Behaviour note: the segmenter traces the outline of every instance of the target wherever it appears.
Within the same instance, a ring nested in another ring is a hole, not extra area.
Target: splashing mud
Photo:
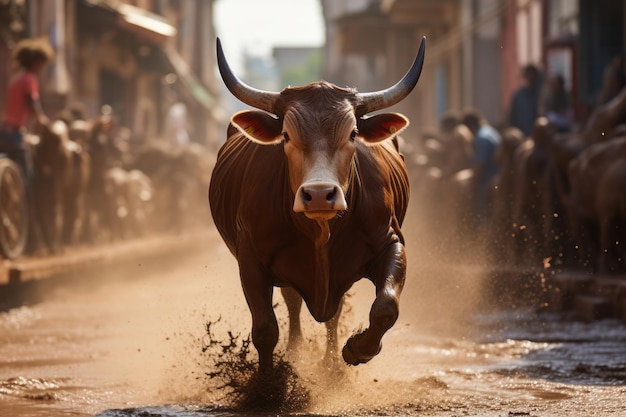
[[[250,314],[241,290],[235,261],[216,235],[188,256],[154,262],[145,261],[99,276],[95,272],[74,281],[49,285],[37,284],[39,301],[0,313],[0,416],[41,417],[68,415],[83,417],[211,417],[296,415],[337,416],[421,416],[448,417],[464,415],[487,417],[521,416],[525,417],[623,416],[626,394],[626,328],[613,320],[582,324],[559,315],[505,309],[501,311],[482,308],[483,257],[468,265],[467,258],[458,258],[449,243],[426,245],[413,216],[407,219],[405,230],[411,262],[397,323],[384,337],[382,353],[365,366],[346,367],[337,351],[335,361],[324,362],[326,328],[313,320],[304,308],[301,318],[305,339],[298,350],[286,349],[287,310],[279,294],[275,296],[280,333],[276,362],[283,378],[279,398],[269,409],[258,406],[259,396],[266,384],[254,380],[257,354],[249,341]],[[370,282],[362,281],[354,286],[340,322],[339,347],[358,328],[366,326],[375,290]]]
[[[206,334],[203,338],[203,346],[202,351],[206,356],[206,360],[209,367],[206,373],[207,378],[208,390],[212,391],[216,390],[222,394],[222,401],[235,410],[242,412],[258,411],[287,412],[302,411],[308,406],[310,398],[308,390],[301,384],[300,379],[294,368],[287,362],[281,354],[274,354],[274,368],[269,375],[258,372],[258,362],[252,360],[250,336],[245,337],[235,334],[231,331],[227,331],[227,341],[218,340],[213,329],[218,321],[206,323]]]
[[[7,396],[30,399],[30,400],[51,401],[60,400],[63,395],[59,392],[65,381],[57,381],[52,379],[16,377],[10,378],[4,381],[0,381],[0,394]]]

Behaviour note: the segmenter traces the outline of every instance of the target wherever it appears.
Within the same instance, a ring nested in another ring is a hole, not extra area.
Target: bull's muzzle
[[[300,186],[296,194],[293,208],[294,212],[302,212],[308,217],[314,219],[330,219],[336,216],[337,212],[347,209],[347,203],[342,189],[336,185],[325,183],[308,183]]]

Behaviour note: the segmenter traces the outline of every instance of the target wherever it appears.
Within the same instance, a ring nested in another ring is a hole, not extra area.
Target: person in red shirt
[[[10,81],[7,92],[5,109],[5,113],[0,123],[0,150],[5,153],[21,167],[26,179],[28,189],[32,181],[33,171],[31,157],[24,143],[24,136],[28,120],[34,116],[36,123],[40,125],[46,125],[49,121],[40,104],[38,75],[44,67],[53,57],[53,50],[47,39],[39,38],[37,39],[26,39],[19,42],[14,49],[12,55],[19,67],[19,71]]]

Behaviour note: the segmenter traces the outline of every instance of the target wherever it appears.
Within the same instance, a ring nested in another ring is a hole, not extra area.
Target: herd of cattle
[[[79,244],[100,243],[141,236],[154,232],[178,232],[192,225],[188,219],[208,216],[206,196],[211,168],[214,158],[203,146],[196,144],[177,148],[158,141],[136,148],[131,145],[130,131],[117,127],[108,114],[89,121],[78,118],[62,118],[40,127],[39,135],[29,135],[26,140],[32,154],[34,173],[31,196],[32,200],[28,244],[30,253],[57,253],[66,247]]]
[[[499,174],[493,184],[491,196],[492,220],[479,231],[488,237],[495,260],[535,265],[549,264],[583,268],[599,272],[626,273],[626,89],[615,98],[597,109],[580,132],[561,133],[543,117],[537,119],[532,136],[527,138],[516,128],[504,128],[498,154]],[[30,227],[29,244],[31,251],[47,250],[52,254],[74,244],[98,242],[141,236],[154,231],[180,231],[193,224],[193,220],[207,215],[206,195],[215,156],[199,144],[177,147],[156,141],[135,149],[129,149],[128,131],[117,129],[108,117],[91,120],[57,120],[42,128],[39,136],[28,136],[27,140],[32,152],[35,172],[33,196],[37,222]],[[417,150],[405,152],[414,184],[415,204],[432,209],[426,211],[440,232],[455,237],[477,233],[476,229],[469,228],[473,195],[470,185],[472,180],[472,134],[463,124],[444,125],[440,131],[426,135]]]
[[[626,273],[626,88],[611,101],[597,108],[580,131],[566,133],[560,132],[544,117],[537,118],[532,136],[527,138],[516,128],[503,129],[501,145],[497,153],[499,172],[491,189],[490,201],[492,209],[490,221],[473,229],[467,227],[472,199],[471,185],[472,134],[461,124],[424,137],[421,149],[408,157],[417,183],[419,204],[430,206],[430,214],[440,221],[435,223],[453,235],[483,233],[496,262],[529,266],[551,266],[580,269],[603,273]]]

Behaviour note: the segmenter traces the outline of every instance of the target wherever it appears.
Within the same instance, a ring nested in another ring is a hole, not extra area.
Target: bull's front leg
[[[283,287],[281,290],[288,312],[289,326],[289,331],[287,347],[287,352],[293,352],[298,349],[303,339],[302,331],[301,329],[300,314],[302,302],[302,297],[293,288],[287,287]]]
[[[273,352],[279,338],[279,328],[272,304],[273,286],[272,282],[254,256],[246,243],[242,243],[239,248],[238,255],[240,275],[243,291],[252,316],[252,341],[258,353],[259,359],[259,372],[268,374],[273,368]]]
[[[349,338],[343,349],[343,358],[347,364],[354,365],[368,362],[381,351],[381,340],[383,336],[395,323],[399,314],[399,298],[404,284],[406,273],[406,258],[404,246],[397,238],[395,242],[389,246],[385,252],[381,254],[379,262],[372,272],[371,278],[376,288],[376,297],[372,305],[369,316],[370,325],[368,329]]]

